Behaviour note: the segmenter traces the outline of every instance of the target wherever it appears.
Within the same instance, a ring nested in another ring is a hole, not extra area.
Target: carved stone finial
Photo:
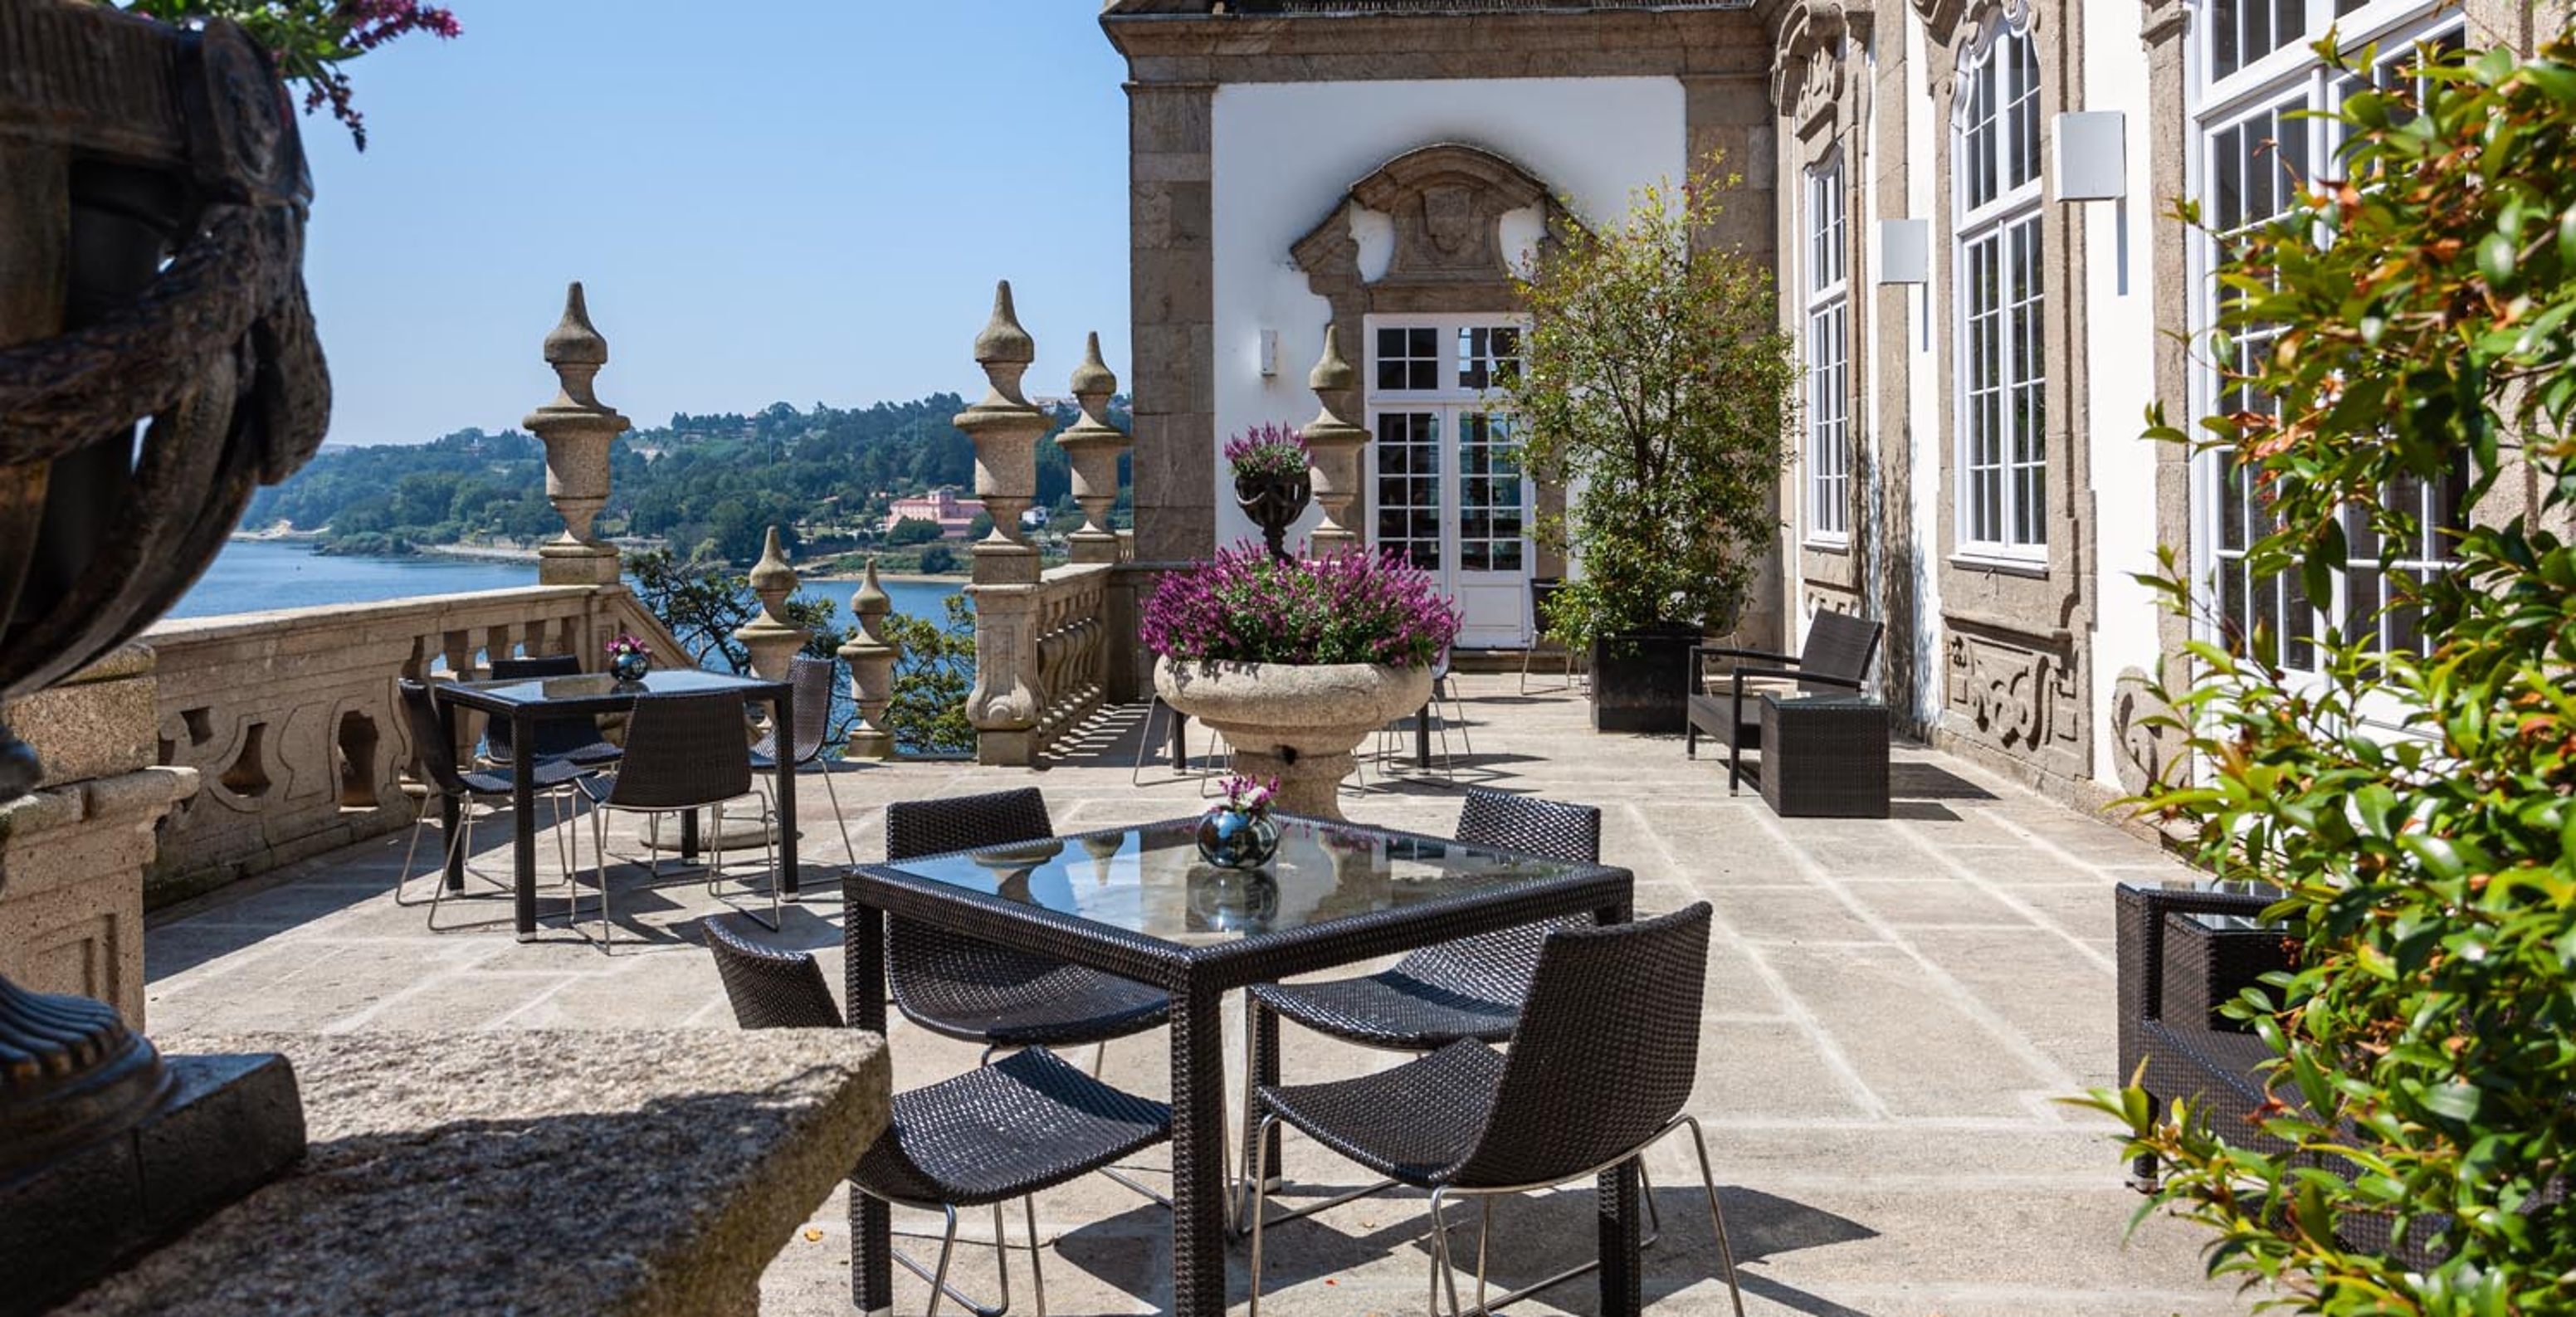
[[[836,653],[851,674],[854,699],[860,716],[848,734],[844,753],[850,759],[889,759],[895,756],[896,743],[886,726],[886,714],[893,697],[894,670],[900,655],[899,648],[884,638],[884,622],[891,610],[891,600],[879,583],[876,557],[867,560],[865,580],[849,606],[859,622]]]
[[[1009,281],[998,282],[990,321],[974,341],[975,358],[991,385],[984,397],[956,416],[954,423],[970,437],[976,452],[975,488],[994,524],[991,534],[973,547],[975,584],[1028,584],[1037,580],[1037,551],[1024,541],[1019,515],[1033,503],[1035,492],[1034,445],[1050,426],[1047,414],[1029,402],[1022,391],[1022,378],[1035,356],[1035,342],[1017,320]]]
[[[1338,341],[1338,326],[1326,325],[1322,356],[1309,375],[1309,388],[1320,394],[1346,391],[1356,386],[1356,372],[1342,355]]]
[[[1360,453],[1368,441],[1367,432],[1340,416],[1335,409],[1336,397],[1346,395],[1357,383],[1356,373],[1341,354],[1336,327],[1327,325],[1322,355],[1308,380],[1319,401],[1319,414],[1299,432],[1310,453],[1312,495],[1324,518],[1309,538],[1314,552],[1321,556],[1359,545],[1363,537],[1352,528],[1352,507],[1360,485]]]
[[[610,493],[610,448],[615,435],[631,427],[628,419],[596,398],[595,377],[608,360],[607,342],[590,321],[583,284],[569,283],[563,315],[543,341],[543,358],[559,378],[556,398],[532,412],[522,421],[547,447],[547,494],[566,524],[565,534],[540,548],[540,583],[610,585],[620,579],[616,550],[597,541],[591,526]]]
[[[1084,513],[1084,525],[1068,537],[1074,563],[1110,563],[1118,560],[1117,537],[1107,526],[1109,511],[1116,499],[1117,458],[1129,447],[1129,437],[1108,421],[1107,406],[1119,382],[1102,360],[1097,331],[1088,335],[1085,360],[1072,374],[1071,386],[1081,410],[1079,418],[1056,436],[1056,442],[1068,453],[1073,494]]]
[[[810,633],[793,622],[786,612],[786,601],[801,582],[785,559],[779,527],[773,525],[767,528],[764,554],[748,577],[761,606],[761,614],[737,629],[733,636],[747,648],[754,671],[767,680],[786,680],[794,657],[810,639]]]
[[[1072,374],[1070,388],[1077,398],[1095,394],[1105,398],[1115,392],[1118,382],[1116,376],[1108,368],[1102,358],[1098,332],[1092,330],[1087,334],[1085,358]]]

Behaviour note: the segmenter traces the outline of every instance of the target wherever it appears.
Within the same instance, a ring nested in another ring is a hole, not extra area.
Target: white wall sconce
[[[2124,113],[2119,111],[2060,112],[2054,120],[2054,158],[2057,200],[2061,202],[2124,200],[2126,182]]]
[[[1258,335],[1258,367],[1260,375],[1265,378],[1275,378],[1278,373],[1278,332],[1274,329],[1261,329]]]
[[[1883,219],[1876,222],[1874,261],[1877,283],[1881,285],[1926,284],[1929,280],[1929,221],[1924,219]]]

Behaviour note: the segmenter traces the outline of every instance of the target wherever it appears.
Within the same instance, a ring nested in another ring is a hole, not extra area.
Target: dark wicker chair
[[[1413,951],[1390,969],[1372,975],[1319,982],[1255,985],[1246,1004],[1257,1027],[1268,1027],[1260,1013],[1270,1012],[1318,1031],[1362,1045],[1399,1051],[1431,1051],[1463,1038],[1498,1044],[1510,1038],[1546,933],[1557,923],[1539,923],[1447,942]],[[1460,842],[1578,862],[1598,861],[1601,813],[1593,807],[1470,789],[1455,834]]]
[[[1166,1022],[1169,998],[1160,990],[1084,967],[992,944],[907,920],[888,921],[887,971],[894,1002],[904,1015],[936,1033],[996,1049],[1100,1043],[1156,1028]],[[889,862],[1052,836],[1052,824],[1038,788],[1019,789],[963,797],[897,802],[887,807],[887,857]]]
[[[1694,1086],[1712,908],[1703,902],[1671,915],[1621,926],[1556,928],[1543,946],[1509,1055],[1467,1039],[1390,1070],[1341,1081],[1258,1089],[1256,1147],[1282,1122],[1381,1175],[1430,1193],[1433,1311],[1444,1285],[1458,1309],[1443,1212],[1450,1197],[1515,1193],[1572,1182],[1640,1158],[1645,1149],[1686,1125],[1692,1131],[1724,1272],[1738,1317],[1743,1313],[1734,1265],[1699,1125],[1681,1110]],[[1255,1168],[1251,1272],[1256,1317],[1262,1277],[1263,1220],[1270,1160],[1265,1146]],[[1498,1307],[1591,1269],[1588,1263],[1487,1302],[1480,1238],[1476,1308]]]
[[[943,1211],[947,1223],[935,1269],[928,1269],[898,1252],[895,1260],[933,1285],[931,1313],[949,1296],[983,1317],[998,1317],[1010,1304],[1003,1202],[1023,1198],[1037,1312],[1047,1311],[1033,1193],[1073,1180],[1170,1137],[1169,1107],[1102,1084],[1038,1047],[941,1083],[894,1095],[888,1127],[861,1160],[853,1176],[859,1190],[893,1204]],[[814,956],[752,943],[719,919],[700,922],[738,1021],[743,1028],[840,1026],[843,1022]],[[958,1227],[957,1209],[990,1204],[994,1212],[994,1242],[1000,1266],[1000,1302],[980,1307],[946,1283]]]
[[[614,922],[610,908],[606,819],[611,812],[662,814],[712,808],[714,824],[705,841],[710,851],[706,872],[709,891],[714,892],[723,869],[725,805],[747,797],[755,800],[741,698],[719,692],[707,695],[649,696],[637,700],[628,718],[626,753],[613,776],[584,779],[578,789],[591,801],[602,921],[602,949],[612,950]],[[770,869],[772,913],[765,926],[777,928],[780,897],[775,851],[764,825],[762,845]],[[764,804],[756,809],[766,825],[770,815]]]
[[[588,716],[555,717],[536,720],[533,747],[537,760],[566,760],[586,768],[612,764],[623,755],[620,747],[602,738],[596,720]],[[491,659],[490,676],[499,681],[580,675],[580,660],[571,654]],[[506,766],[514,762],[514,732],[507,718],[488,719],[485,732],[486,758],[494,764]]]
[[[1691,647],[1692,686],[1688,701],[1685,755],[1695,759],[1697,740],[1703,732],[1724,738],[1729,746],[1729,793],[1740,788],[1743,750],[1761,748],[1761,685],[1748,690],[1745,681],[1794,682],[1801,692],[1840,691],[1858,693],[1863,689],[1883,633],[1883,622],[1832,611],[1819,611],[1811,621],[1805,645],[1798,656],[1719,645]],[[1737,660],[1720,692],[1706,692],[1706,662],[1714,657]],[[1744,666],[1747,659],[1777,666]]]
[[[470,852],[477,804],[495,813],[508,805],[516,780],[511,770],[467,771],[459,767],[454,746],[429,690],[423,683],[397,679],[398,694],[412,742],[415,771],[428,790],[416,819],[397,886],[396,903],[407,906],[424,903],[406,896],[421,835],[434,812],[433,802],[458,801],[461,826],[446,841],[440,866],[430,871],[432,889],[427,916],[429,926],[436,931],[439,907],[447,890],[445,870]],[[575,868],[563,828],[563,790],[590,772],[565,760],[539,761],[534,771],[534,784],[553,804],[559,860],[568,885]],[[510,883],[476,874],[499,888],[509,889]]]
[[[810,953],[776,948],[746,938],[721,918],[711,917],[700,920],[700,928],[716,962],[720,978],[739,1025],[745,1029],[845,1027],[845,1018],[832,997],[819,963]]]
[[[1519,682],[1519,694],[1529,694],[1529,680],[1534,660],[1545,643],[1556,597],[1566,586],[1563,578],[1532,578],[1529,583],[1532,609],[1533,636],[1524,649]],[[1553,646],[1561,662],[1561,682],[1556,686],[1541,689],[1574,689],[1577,657],[1573,648],[1561,644]]]
[[[836,665],[829,660],[799,655],[792,660],[791,675],[796,723],[786,751],[795,770],[814,769],[823,780],[835,823],[843,838],[848,861],[854,868],[857,862],[845,815],[834,788],[832,764],[822,755],[829,737]],[[778,729],[772,726],[751,749],[751,763],[755,771],[765,774],[776,767],[780,751]],[[765,793],[771,789],[769,776],[758,778]]]

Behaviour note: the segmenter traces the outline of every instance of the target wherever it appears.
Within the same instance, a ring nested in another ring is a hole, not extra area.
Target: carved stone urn
[[[1235,772],[1257,779],[1279,779],[1276,807],[1291,814],[1339,820],[1338,787],[1355,767],[1352,751],[1376,728],[1425,704],[1433,684],[1431,667],[1357,664],[1302,665],[1223,662],[1175,662],[1167,656],[1156,661],[1155,690],[1174,710],[1197,719],[1222,734],[1233,749]]]

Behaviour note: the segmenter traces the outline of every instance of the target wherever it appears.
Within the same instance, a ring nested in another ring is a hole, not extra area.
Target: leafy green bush
[[[907,517],[899,520],[887,534],[886,540],[889,545],[900,547],[934,542],[941,538],[942,532],[938,523],[927,519]]]
[[[2340,110],[2351,182],[2313,183],[2282,221],[2226,243],[2224,331],[2213,351],[2244,395],[2270,404],[2215,418],[2197,440],[2251,469],[2275,530],[2250,549],[2254,571],[2297,578],[2311,599],[2327,598],[2358,544],[2420,542],[2415,489],[2464,476],[2477,527],[2452,537],[2455,563],[2417,583],[2393,571],[2394,608],[2420,618],[2425,652],[2381,642],[2371,617],[2318,639],[2315,674],[2286,671],[2262,634],[2193,645],[2197,675],[2169,698],[2198,779],[2150,791],[2143,804],[2198,830],[2201,858],[2224,876],[2261,879],[2286,891],[2274,912],[2301,945],[2297,965],[2230,1006],[2279,1052],[2264,1129],[2299,1151],[2267,1157],[2185,1109],[2154,1110],[2139,1091],[2095,1095],[2170,1172],[2154,1200],[2213,1230],[2212,1271],[2274,1282],[2279,1305],[2317,1313],[2530,1314],[2576,1311],[2576,1224],[2565,1201],[2576,1128],[2576,614],[2576,552],[2559,536],[2576,496],[2568,423],[2576,388],[2576,44],[2561,34],[2524,62],[2503,51],[2431,58],[2413,88],[2356,91]],[[2439,1261],[2423,1271],[2349,1245],[2367,1223],[2425,1232]],[[2195,589],[2169,556],[2153,583],[2188,610]],[[2238,343],[2278,330],[2267,350],[2239,354]],[[2348,64],[2367,88],[2372,53]]]
[[[1742,180],[1715,172],[1715,157],[1676,195],[1666,186],[1641,189],[1620,227],[1597,232],[1567,218],[1556,223],[1552,248],[1515,287],[1532,317],[1524,365],[1503,370],[1499,392],[1526,421],[1524,460],[1535,473],[1578,490],[1569,514],[1540,517],[1536,537],[1551,548],[1579,552],[1583,571],[1554,598],[1550,634],[1578,646],[1601,635],[1681,624],[1730,627],[1758,566],[1778,540],[1779,521],[1772,511],[1799,374],[1790,338],[1778,324],[1769,271],[1739,250],[1694,241],[1719,220],[1722,194]]]
[[[976,747],[976,733],[964,710],[975,676],[975,623],[970,603],[961,594],[948,597],[940,620],[893,612],[885,622],[886,638],[900,647],[893,698],[887,711],[887,728],[902,753],[916,755],[972,754]]]

